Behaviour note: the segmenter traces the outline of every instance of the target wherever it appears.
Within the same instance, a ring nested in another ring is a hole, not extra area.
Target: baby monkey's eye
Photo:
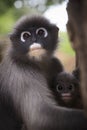
[[[36,34],[40,36],[47,37],[48,35],[48,33],[46,29],[42,27],[40,29],[39,27],[36,31]]]
[[[62,92],[63,90],[63,86],[59,84],[56,86],[57,93],[58,92]]]
[[[31,33],[27,31],[25,31],[21,33],[21,41],[24,42],[31,36]]]
[[[74,84],[70,84],[68,87],[69,92],[70,91],[74,91],[75,87],[74,88]]]

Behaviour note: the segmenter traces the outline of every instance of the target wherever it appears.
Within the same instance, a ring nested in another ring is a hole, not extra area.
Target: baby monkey
[[[81,109],[83,108],[81,96],[80,91],[79,77],[79,73],[78,70],[76,70],[72,72],[72,74],[65,72],[64,71],[58,74],[56,78],[56,81],[52,87],[52,90],[54,94],[55,98],[57,102],[60,106],[63,106],[71,108],[77,108]]]

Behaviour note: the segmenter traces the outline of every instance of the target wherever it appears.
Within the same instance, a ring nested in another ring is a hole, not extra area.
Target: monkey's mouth
[[[63,94],[62,95],[62,100],[64,100],[64,102],[69,102],[72,98],[72,97],[70,93],[65,93]]]
[[[46,50],[42,48],[42,46],[38,43],[34,43],[30,46],[30,50],[29,53],[28,53],[30,57],[36,59],[37,60],[41,60],[44,55],[45,53],[46,55]]]

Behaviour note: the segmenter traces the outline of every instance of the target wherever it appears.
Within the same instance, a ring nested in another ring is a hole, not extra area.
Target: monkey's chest
[[[7,70],[5,67],[4,71],[5,72],[0,75],[1,79],[0,77],[0,81],[1,87],[0,85],[1,90],[6,92],[8,94],[12,94],[12,96],[16,97],[18,95],[22,93],[23,93],[28,90],[28,92],[30,87],[31,89],[31,86],[37,83],[38,84],[42,82],[44,80],[45,82],[45,79],[43,75],[43,73],[42,73],[37,70],[30,67],[26,69],[24,68],[19,68],[16,66],[12,66],[10,69],[8,66]]]

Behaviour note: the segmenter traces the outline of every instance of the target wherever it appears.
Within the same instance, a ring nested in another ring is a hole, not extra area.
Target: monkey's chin
[[[38,49],[30,50],[28,54],[30,59],[34,60],[41,61],[44,56],[45,56],[46,52],[46,50],[41,48],[36,48]]]
[[[72,97],[62,97],[62,100],[66,103],[70,102],[72,99]]]

